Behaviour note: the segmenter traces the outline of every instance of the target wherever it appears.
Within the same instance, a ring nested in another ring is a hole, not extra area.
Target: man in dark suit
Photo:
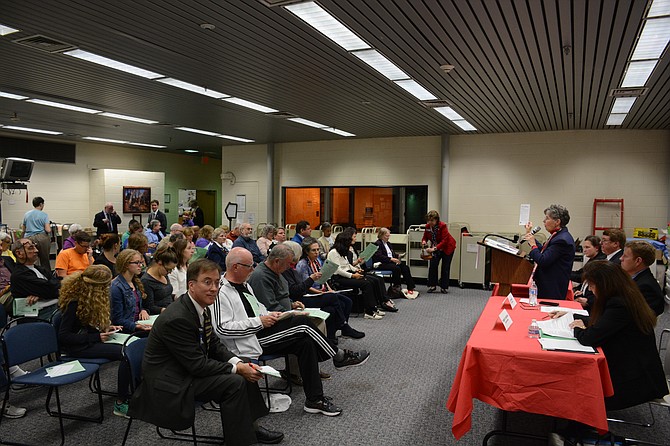
[[[575,252],[574,240],[566,227],[570,220],[570,216],[568,211],[564,206],[552,204],[545,210],[544,227],[551,235],[543,245],[536,241],[531,232],[532,222],[526,224],[527,233],[524,237],[532,247],[528,255],[536,264],[533,277],[538,289],[538,298],[566,299]]]
[[[257,442],[268,444],[280,443],[284,437],[282,433],[269,431],[257,425],[255,420],[269,413],[256,383],[262,376],[255,366],[233,355],[219,340],[212,330],[209,306],[216,300],[220,284],[220,269],[216,263],[206,259],[200,259],[189,265],[187,272],[188,291],[166,309],[156,321],[150,333],[142,365],[143,375],[141,385],[134,393],[129,406],[129,415],[162,427],[180,430],[190,427],[194,421],[195,401],[215,401],[219,404],[226,445],[248,445]]]
[[[603,235],[601,241],[601,250],[606,254],[608,262],[609,261],[616,264],[620,264],[620,259],[623,253],[623,248],[626,242],[625,232],[623,230],[614,228],[615,229],[608,229],[603,231]]]
[[[147,221],[150,222],[153,220],[158,220],[161,224],[160,231],[164,237],[168,228],[166,215],[158,209],[159,207],[159,201],[154,199],[150,202],[151,208],[151,212]],[[149,228],[149,222],[146,227]]]
[[[102,234],[109,233],[113,233],[118,234],[118,225],[122,222],[121,218],[114,209],[113,203],[107,202],[103,210],[95,215],[93,225],[97,230],[97,237],[99,238]]]
[[[663,313],[665,305],[664,294],[649,267],[655,263],[656,259],[654,247],[650,243],[643,241],[631,241],[626,244],[623,250],[623,254],[620,260],[622,269],[630,275],[636,283],[646,301],[657,316]]]
[[[193,215],[193,222],[194,226],[197,226],[201,228],[205,225],[204,214],[202,210],[199,206],[197,200],[193,200],[190,202],[192,217]]]

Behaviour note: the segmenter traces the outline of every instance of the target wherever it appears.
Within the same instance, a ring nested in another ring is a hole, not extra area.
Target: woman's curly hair
[[[110,326],[110,285],[112,278],[110,269],[103,265],[91,265],[82,272],[78,272],[68,276],[64,279],[61,287],[58,305],[61,312],[65,311],[71,301],[78,301],[76,315],[82,324],[102,330]]]

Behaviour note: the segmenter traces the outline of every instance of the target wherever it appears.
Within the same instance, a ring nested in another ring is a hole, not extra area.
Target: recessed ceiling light
[[[141,118],[118,114],[114,113],[104,112],[99,115],[102,116],[119,119],[131,121],[146,124],[157,124],[159,121],[150,120]]]
[[[19,31],[18,29],[12,28],[8,26],[0,24],[0,36],[3,36],[11,34]]]
[[[219,134],[218,137],[231,140],[236,141],[247,143],[250,143],[255,141],[251,139],[242,138],[240,137],[230,136],[232,135]]]
[[[150,79],[155,79],[163,77],[163,75],[131,65],[88,52],[80,49],[66,51],[64,54],[94,63],[135,75]]]
[[[200,23],[200,28],[207,30],[213,30],[217,27],[215,25],[208,23],[202,23],[201,25]]]
[[[96,114],[101,113],[101,111],[77,106],[50,101],[38,99],[29,99],[25,102],[29,102],[37,104],[75,111],[91,114]]]
[[[106,138],[96,137],[83,137],[82,139],[100,142],[112,143],[121,144],[128,144],[129,142],[130,141],[119,140]]]
[[[635,97],[621,97],[615,99],[611,112],[611,113],[616,114],[627,114],[632,107],[636,99]]]
[[[654,19],[646,20],[642,31],[638,40],[631,60],[643,60],[656,59],[660,58],[667,45],[670,40],[670,17],[663,17]]]
[[[167,146],[163,145],[158,145],[142,143],[130,142],[128,144],[135,146],[139,146],[153,148],[167,148]]]
[[[317,128],[323,128],[327,127],[326,125],[322,124],[302,118],[290,118],[287,120],[294,122],[305,125]]]
[[[157,81],[182,89],[218,99],[230,97],[230,95],[189,83],[177,79],[171,78],[164,78],[160,79],[157,79]]]
[[[274,109],[261,105],[242,99],[234,97],[229,97],[222,100],[238,105],[258,111],[265,113],[275,113],[279,110]]]
[[[371,49],[369,50],[357,51],[351,53],[380,73],[391,80],[398,80],[409,79],[409,76],[396,66],[396,65],[375,49]]]
[[[657,17],[661,16],[670,15],[670,0],[654,0],[647,16],[648,17]]]
[[[219,134],[215,132],[211,132],[209,131],[192,128],[186,127],[175,127],[175,129],[189,132],[193,133],[202,134],[208,136],[215,136],[213,137],[219,136]]]
[[[622,124],[625,119],[627,115],[626,113],[613,113],[608,116],[608,118],[606,124],[607,125],[617,126]]]
[[[465,131],[476,131],[477,129],[471,124],[468,121],[464,120],[453,120],[455,121],[451,121]]]
[[[196,153],[200,152],[198,150],[190,149],[184,149],[184,152],[191,153]]]
[[[63,133],[61,132],[38,129],[23,127],[8,125],[6,125],[2,128],[7,129],[21,131],[36,133],[52,135],[60,135]]]
[[[357,135],[348,132],[331,127],[325,127],[327,128],[322,128],[322,130],[337,134],[342,136],[349,137],[353,137]]]
[[[0,91],[0,97],[3,97],[11,99],[20,100],[24,100],[29,98],[27,97],[6,92],[4,92]]]
[[[438,98],[418,83],[411,79],[404,80],[395,81],[396,84],[420,100],[434,100]]]
[[[444,116],[448,119],[452,120],[463,120],[464,118],[450,107],[435,107],[434,110],[438,112]]]
[[[644,86],[655,67],[658,61],[653,61],[633,61],[629,63],[625,76],[620,87],[639,87]]]

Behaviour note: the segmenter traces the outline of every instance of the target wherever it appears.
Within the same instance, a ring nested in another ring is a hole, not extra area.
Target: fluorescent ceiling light
[[[63,54],[69,55],[84,60],[128,73],[150,79],[155,79],[164,77],[164,75],[160,74],[111,59],[79,49],[68,51]]]
[[[124,115],[114,113],[104,112],[99,115],[108,117],[136,122],[146,124],[156,124],[159,122],[157,121],[140,118]]]
[[[235,141],[243,142],[248,143],[255,142],[253,141],[255,140],[238,137],[233,136],[229,135],[219,134],[218,137]]]
[[[610,125],[614,126],[621,125],[625,119],[627,115],[628,114],[622,113],[613,113],[611,114],[610,114],[606,123],[606,125]]]
[[[477,129],[471,124],[468,121],[464,120],[453,120],[455,121],[451,121],[465,131],[476,131]]]
[[[287,6],[285,8],[323,34],[337,44],[349,51],[371,48],[365,42],[333,16],[314,2],[306,2]]]
[[[636,99],[635,97],[623,97],[619,98],[616,98],[612,108],[611,113],[616,114],[627,114],[630,110],[634,103]]]
[[[326,127],[328,128],[323,128],[321,129],[332,133],[334,133],[342,136],[349,137],[353,137],[357,135],[348,132],[331,127]]]
[[[648,17],[657,17],[661,16],[670,15],[670,0],[654,0],[647,16]]]
[[[461,120],[465,119],[461,116],[450,107],[437,107],[433,109],[438,112],[444,116],[448,119],[452,120]]]
[[[328,126],[319,123],[302,118],[290,118],[287,120],[294,122],[305,125],[321,129],[326,127]]]
[[[191,153],[196,153],[200,152],[198,150],[190,149],[184,149],[184,152]]]
[[[655,67],[658,61],[634,61],[629,63],[625,76],[620,87],[639,87],[644,86]]]
[[[409,76],[405,73],[378,51],[374,49],[359,51],[351,53],[374,69],[386,77],[391,80],[398,80],[409,79]]]
[[[230,95],[216,91],[205,88],[200,86],[189,83],[172,78],[164,78],[160,79],[157,79],[157,81],[179,88],[193,92],[203,95],[219,99],[230,97]]]
[[[43,134],[54,135],[60,135],[63,133],[61,132],[52,131],[46,130],[38,129],[23,127],[8,125],[6,125],[2,128],[7,129],[21,131],[37,133]]]
[[[11,99],[20,100],[24,100],[29,98],[24,96],[23,96],[5,92],[0,91],[0,97],[3,97]]]
[[[420,100],[434,100],[438,98],[433,94],[415,81],[411,79],[406,80],[395,81],[396,84]]]
[[[20,31],[17,29],[15,29],[5,25],[0,24],[0,36],[3,36],[11,34]]]
[[[208,136],[213,136],[215,137],[220,135],[217,133],[204,130],[197,129],[185,127],[175,127],[175,129],[194,133],[202,134]]]
[[[660,58],[667,45],[670,40],[670,16],[662,18],[647,20],[644,25],[642,32],[636,46],[631,60],[643,60],[656,59]]]
[[[240,98],[231,97],[229,98],[225,98],[222,100],[232,103],[248,108],[259,111],[265,113],[274,113],[278,111],[278,110],[263,106]]]
[[[128,144],[135,146],[139,146],[153,148],[167,148],[167,146],[163,145],[158,145],[142,143],[130,142]]]
[[[29,102],[37,104],[75,111],[92,114],[96,114],[101,113],[101,111],[82,107],[74,106],[72,105],[38,99],[29,99],[25,102]]]
[[[114,143],[119,144],[128,144],[129,142],[127,141],[111,139],[107,138],[95,137],[83,137],[82,139],[100,142]]]

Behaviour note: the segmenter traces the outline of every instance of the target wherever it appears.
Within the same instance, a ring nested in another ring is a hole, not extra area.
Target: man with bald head
[[[98,238],[103,234],[108,233],[113,233],[118,234],[118,225],[122,222],[121,218],[114,209],[113,203],[107,202],[103,210],[95,215],[93,225],[97,231],[96,233]]]

